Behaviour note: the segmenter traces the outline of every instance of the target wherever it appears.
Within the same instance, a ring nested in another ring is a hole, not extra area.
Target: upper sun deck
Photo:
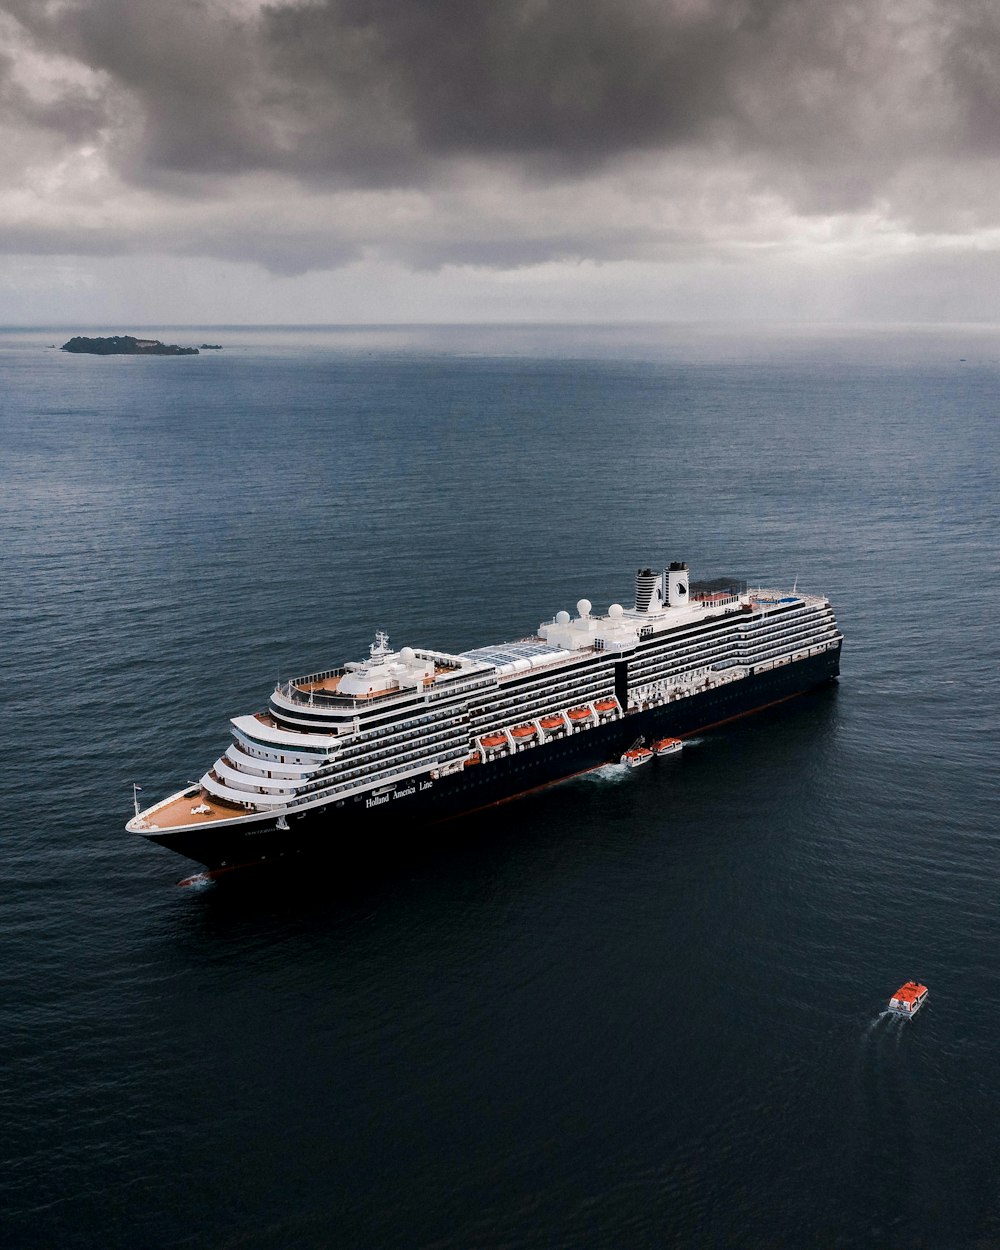
[[[305,709],[322,710],[336,716],[352,716],[378,705],[421,697],[427,702],[464,692],[493,680],[492,669],[463,655],[404,647],[397,652],[389,649],[387,636],[380,633],[371,648],[369,660],[349,663],[339,668],[314,673],[277,683],[271,702],[277,714]]]
[[[341,692],[341,685],[347,674],[346,667],[315,675],[294,679],[279,688],[294,698],[304,699],[308,702],[316,702],[316,696],[334,696],[338,699],[353,702],[377,699],[396,692],[399,687],[359,689],[352,692]],[[430,688],[439,677],[454,671],[441,664],[435,664],[433,672],[423,674],[412,688]]]

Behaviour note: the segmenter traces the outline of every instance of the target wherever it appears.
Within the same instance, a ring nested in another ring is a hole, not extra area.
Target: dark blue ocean
[[[148,328],[167,342],[224,344],[195,358],[94,358],[51,351],[80,327],[0,332],[2,898],[0,902],[0,1245],[16,1250],[424,1248],[429,1250],[1000,1247],[1000,662],[1000,330],[988,327],[740,330],[708,327],[322,329]],[[203,773],[224,747],[229,716],[263,707],[276,679],[360,657],[378,626],[394,641],[455,650],[520,636],[579,599],[629,601],[636,564],[687,559],[694,577],[727,574],[830,594],[846,638],[840,685],[704,735],[680,756],[628,777],[611,768],[475,817],[366,865],[230,877],[205,888],[177,888],[195,866],[124,832],[136,780],[148,803]],[[888,994],[909,977],[930,985],[929,1005],[911,1022],[879,1017]]]

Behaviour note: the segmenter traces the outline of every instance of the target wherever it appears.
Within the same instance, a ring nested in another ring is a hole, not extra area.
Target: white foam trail
[[[609,763],[584,774],[582,779],[593,783],[604,784],[618,784],[627,778],[631,771],[628,766],[617,763]]]
[[[205,889],[213,884],[211,877],[206,873],[199,873],[178,883],[185,888],[199,890]]]

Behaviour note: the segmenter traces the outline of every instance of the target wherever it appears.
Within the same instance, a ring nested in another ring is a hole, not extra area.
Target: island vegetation
[[[95,337],[75,336],[62,346],[61,350],[73,353],[108,355],[139,355],[174,356],[199,354],[199,348],[165,344],[157,340],[141,339],[127,335],[117,336]]]

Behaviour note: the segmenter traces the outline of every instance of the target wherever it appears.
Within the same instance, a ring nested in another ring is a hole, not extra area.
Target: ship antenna
[[[135,816],[140,815],[140,807],[138,797],[138,792],[140,792],[142,787],[133,782],[133,799]]]

